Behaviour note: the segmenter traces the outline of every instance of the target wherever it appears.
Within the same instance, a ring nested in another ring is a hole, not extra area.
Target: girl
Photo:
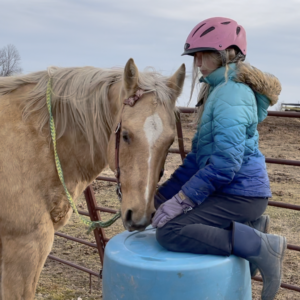
[[[162,246],[171,251],[187,252],[228,256],[232,254],[249,260],[252,277],[259,270],[263,279],[262,300],[269,300],[274,298],[280,286],[282,265],[287,240],[280,236],[268,234],[269,217],[262,215],[266,208],[271,194],[264,157],[258,148],[258,139],[257,124],[267,117],[267,108],[277,102],[281,89],[278,79],[270,74],[266,74],[243,62],[246,55],[246,34],[244,28],[231,19],[218,17],[205,20],[197,25],[188,36],[183,55],[190,55],[194,57],[194,78],[192,86],[192,95],[199,67],[202,74],[200,81],[202,85],[198,98],[198,127],[192,143],[192,149],[182,164],[174,173],[159,189],[155,198],[157,211],[151,224],[157,228],[157,240]]]

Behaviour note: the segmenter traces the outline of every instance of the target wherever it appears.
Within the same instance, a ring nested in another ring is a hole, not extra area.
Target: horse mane
[[[108,95],[109,89],[111,85],[122,80],[123,72],[123,68],[107,69],[102,69],[91,67],[82,67],[66,68],[50,67],[47,71],[43,71],[17,76],[0,78],[0,95],[5,95],[27,84],[35,84],[34,88],[29,92],[24,94],[20,99],[24,102],[23,115],[25,122],[33,113],[41,131],[49,124],[49,116],[46,103],[46,96],[47,84],[50,77],[52,78],[52,110],[58,139],[62,137],[66,131],[75,132],[75,127],[79,127],[89,143],[92,157],[94,156],[95,143],[102,153],[106,153],[107,146],[113,123],[113,119],[110,110]],[[164,105],[172,115],[174,110],[171,105],[174,91],[167,86],[167,82],[168,78],[152,70],[147,70],[144,72],[139,72],[139,77],[138,84],[141,89],[148,91],[153,91],[157,102]]]

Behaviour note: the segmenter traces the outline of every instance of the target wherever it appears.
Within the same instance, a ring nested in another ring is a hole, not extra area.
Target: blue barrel
[[[219,256],[172,252],[168,251],[159,245],[155,238],[156,229],[150,228],[142,232],[135,232],[131,233],[127,231],[117,235],[110,240],[105,249],[105,253],[103,271],[103,300],[205,300],[251,300],[251,281],[249,267],[249,263],[245,260],[235,256],[225,257]]]

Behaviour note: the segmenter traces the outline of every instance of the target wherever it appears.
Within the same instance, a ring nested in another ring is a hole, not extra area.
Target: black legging
[[[156,236],[158,241],[162,246],[171,251],[182,252],[187,252],[201,254],[209,254],[230,256],[232,248],[232,221],[243,223],[253,221],[260,217],[266,209],[268,202],[268,197],[249,197],[232,195],[219,193],[215,193],[209,197],[201,204],[186,214],[183,214],[171,220],[161,228],[157,228]]]

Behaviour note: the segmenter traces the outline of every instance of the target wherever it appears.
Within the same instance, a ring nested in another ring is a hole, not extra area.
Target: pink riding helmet
[[[228,18],[218,17],[213,17],[205,20],[196,25],[191,32],[188,37],[184,46],[184,53],[181,55],[191,55],[193,56],[196,52],[210,50],[224,50],[231,46],[237,46],[241,52],[246,56],[247,48],[246,33],[243,27],[233,20]]]

